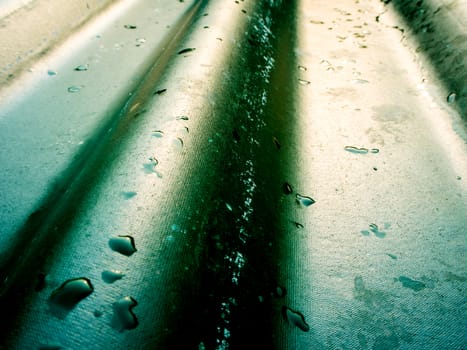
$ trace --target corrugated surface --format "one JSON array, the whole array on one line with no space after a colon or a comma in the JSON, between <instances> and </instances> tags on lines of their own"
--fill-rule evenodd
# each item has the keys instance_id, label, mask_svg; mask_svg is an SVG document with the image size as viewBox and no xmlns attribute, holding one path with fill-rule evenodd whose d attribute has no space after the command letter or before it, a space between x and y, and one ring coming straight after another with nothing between
<instances>
[{"instance_id":1,"label":"corrugated surface","mask_svg":"<svg viewBox=\"0 0 467 350\"><path fill-rule=\"evenodd\" d=\"M447 100L452 88L443 68L416 50L416 35L400 42L411 20L399 18L396 6L370 1L323 3L315 0L194 2L140 1L117 4L42 61L27 75L3 90L0 118L2 144L0 182L2 197L2 343L4 349L22 349L59 346L66 349L192 348L205 349L275 348L280 349L465 349L466 191L467 163L461 92ZM91 281L94 291L69 310L56 310L57 290L64 281L83 276ZM139 322L134 329L119 329L117 301L128 295L139 303L132 309ZM112 250L111 238L133 236L137 251L129 257ZM120 270L124 276L110 284L104 270ZM435 25L455 28L446 18ZM73 70L80 65L87 65L84 71ZM456 69L466 69L463 60Z\"/></svg>"}]
</instances>

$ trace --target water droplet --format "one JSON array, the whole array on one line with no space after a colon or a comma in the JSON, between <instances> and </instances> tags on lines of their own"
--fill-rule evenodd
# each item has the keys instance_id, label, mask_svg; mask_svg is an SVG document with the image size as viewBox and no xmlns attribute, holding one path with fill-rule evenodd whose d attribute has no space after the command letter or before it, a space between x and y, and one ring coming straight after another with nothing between
<instances>
[{"instance_id":1,"label":"water droplet","mask_svg":"<svg viewBox=\"0 0 467 350\"><path fill-rule=\"evenodd\" d=\"M369 82L368 80L360 79L356 79L352 80L352 83L357 84L368 84Z\"/></svg>"},{"instance_id":2,"label":"water droplet","mask_svg":"<svg viewBox=\"0 0 467 350\"><path fill-rule=\"evenodd\" d=\"M136 41L137 42L136 46L139 47L145 43L146 43L146 39L144 38L137 38Z\"/></svg>"},{"instance_id":3,"label":"water droplet","mask_svg":"<svg viewBox=\"0 0 467 350\"><path fill-rule=\"evenodd\" d=\"M132 198L137 195L137 192L133 191L122 191L121 194L125 200L126 198L127 200Z\"/></svg>"},{"instance_id":4,"label":"water droplet","mask_svg":"<svg viewBox=\"0 0 467 350\"><path fill-rule=\"evenodd\" d=\"M275 296L277 297L281 297L279 298L285 297L287 293L286 288L279 285L277 285L275 289Z\"/></svg>"},{"instance_id":5,"label":"water droplet","mask_svg":"<svg viewBox=\"0 0 467 350\"><path fill-rule=\"evenodd\" d=\"M306 86L307 85L311 84L311 82L307 80L302 79L298 79L299 84Z\"/></svg>"},{"instance_id":6,"label":"water droplet","mask_svg":"<svg viewBox=\"0 0 467 350\"><path fill-rule=\"evenodd\" d=\"M168 90L164 88L165 89L161 89L154 92L155 96L156 94L159 95L160 95L166 92Z\"/></svg>"},{"instance_id":7,"label":"water droplet","mask_svg":"<svg viewBox=\"0 0 467 350\"><path fill-rule=\"evenodd\" d=\"M190 119L189 118L188 116L179 116L175 118L178 120L182 120L186 121Z\"/></svg>"},{"instance_id":8,"label":"water droplet","mask_svg":"<svg viewBox=\"0 0 467 350\"><path fill-rule=\"evenodd\" d=\"M319 20L310 20L310 23L314 24L318 24L319 25L324 24L324 22Z\"/></svg>"},{"instance_id":9,"label":"water droplet","mask_svg":"<svg viewBox=\"0 0 467 350\"><path fill-rule=\"evenodd\" d=\"M172 141L173 146L178 150L179 150L179 151L183 149L184 145L184 144L183 140L179 137L175 138Z\"/></svg>"},{"instance_id":10,"label":"water droplet","mask_svg":"<svg viewBox=\"0 0 467 350\"><path fill-rule=\"evenodd\" d=\"M55 306L59 308L51 311L56 311L60 314L62 310L69 311L75 307L80 301L90 295L94 290L94 288L90 280L84 277L69 279L63 283L60 287L53 291L50 296L49 301Z\"/></svg>"},{"instance_id":11,"label":"water droplet","mask_svg":"<svg viewBox=\"0 0 467 350\"><path fill-rule=\"evenodd\" d=\"M305 318L303 314L297 311L295 311L289 308L290 307L283 306L282 309L282 313L284 318L291 324L297 327L301 330L307 333L310 329L309 325L306 323Z\"/></svg>"},{"instance_id":12,"label":"water droplet","mask_svg":"<svg viewBox=\"0 0 467 350\"><path fill-rule=\"evenodd\" d=\"M58 74L58 72L53 70L48 70L47 73L49 76L54 76Z\"/></svg>"},{"instance_id":13,"label":"water droplet","mask_svg":"<svg viewBox=\"0 0 467 350\"><path fill-rule=\"evenodd\" d=\"M83 87L82 85L75 85L77 86L72 86L68 87L67 91L71 93L75 93L80 91Z\"/></svg>"},{"instance_id":14,"label":"water droplet","mask_svg":"<svg viewBox=\"0 0 467 350\"><path fill-rule=\"evenodd\" d=\"M450 104L455 102L456 98L456 94L455 92L451 92L447 97L447 102Z\"/></svg>"},{"instance_id":15,"label":"water droplet","mask_svg":"<svg viewBox=\"0 0 467 350\"><path fill-rule=\"evenodd\" d=\"M110 247L112 250L117 252L126 256L130 256L137 251L133 237L126 235L120 235L122 236L115 237L110 239L108 243Z\"/></svg>"},{"instance_id":16,"label":"water droplet","mask_svg":"<svg viewBox=\"0 0 467 350\"><path fill-rule=\"evenodd\" d=\"M125 276L123 272L118 270L104 270L101 275L103 281L110 284L115 282L116 281L121 279Z\"/></svg>"},{"instance_id":17,"label":"water droplet","mask_svg":"<svg viewBox=\"0 0 467 350\"><path fill-rule=\"evenodd\" d=\"M302 71L307 71L307 68L305 66L300 65L299 64L298 69Z\"/></svg>"},{"instance_id":18,"label":"water droplet","mask_svg":"<svg viewBox=\"0 0 467 350\"><path fill-rule=\"evenodd\" d=\"M456 178L457 180L461 180L463 178L461 176L457 176Z\"/></svg>"},{"instance_id":19,"label":"water droplet","mask_svg":"<svg viewBox=\"0 0 467 350\"><path fill-rule=\"evenodd\" d=\"M298 222L294 221L291 222L295 225L296 228L304 228L304 225Z\"/></svg>"},{"instance_id":20,"label":"water droplet","mask_svg":"<svg viewBox=\"0 0 467 350\"><path fill-rule=\"evenodd\" d=\"M384 238L386 235L386 233L382 231L380 231L378 225L372 223L369 225L370 231L374 233L376 237L380 238Z\"/></svg>"},{"instance_id":21,"label":"water droplet","mask_svg":"<svg viewBox=\"0 0 467 350\"><path fill-rule=\"evenodd\" d=\"M124 25L124 28L129 29L136 29L137 27L136 25L128 24Z\"/></svg>"},{"instance_id":22,"label":"water droplet","mask_svg":"<svg viewBox=\"0 0 467 350\"><path fill-rule=\"evenodd\" d=\"M370 151L371 153L376 154L380 152L380 150L376 148L372 148Z\"/></svg>"},{"instance_id":23,"label":"water droplet","mask_svg":"<svg viewBox=\"0 0 467 350\"><path fill-rule=\"evenodd\" d=\"M79 65L74 68L75 71L87 71L89 69L89 65L87 64L81 64L83 65Z\"/></svg>"},{"instance_id":24,"label":"water droplet","mask_svg":"<svg viewBox=\"0 0 467 350\"><path fill-rule=\"evenodd\" d=\"M396 260L397 260L397 256L389 253L385 254L391 258L391 259Z\"/></svg>"},{"instance_id":25,"label":"water droplet","mask_svg":"<svg viewBox=\"0 0 467 350\"><path fill-rule=\"evenodd\" d=\"M164 134L164 132L160 130L155 130L151 133L154 133L151 135L157 138L162 138Z\"/></svg>"},{"instance_id":26,"label":"water droplet","mask_svg":"<svg viewBox=\"0 0 467 350\"><path fill-rule=\"evenodd\" d=\"M286 181L283 185L283 190L284 194L288 195L293 193L293 189L291 185L287 182Z\"/></svg>"},{"instance_id":27,"label":"water droplet","mask_svg":"<svg viewBox=\"0 0 467 350\"><path fill-rule=\"evenodd\" d=\"M399 282L401 282L403 287L411 289L417 292L422 290L426 288L426 284L422 283L424 282L417 281L405 276L400 276L398 279Z\"/></svg>"},{"instance_id":28,"label":"water droplet","mask_svg":"<svg viewBox=\"0 0 467 350\"><path fill-rule=\"evenodd\" d=\"M230 211L233 211L233 209L231 205L230 204L226 202L225 204L227 209Z\"/></svg>"},{"instance_id":29,"label":"water droplet","mask_svg":"<svg viewBox=\"0 0 467 350\"><path fill-rule=\"evenodd\" d=\"M368 149L366 148L360 148L353 146L345 146L344 149L349 152L351 153L360 154L366 154L368 153Z\"/></svg>"},{"instance_id":30,"label":"water droplet","mask_svg":"<svg viewBox=\"0 0 467 350\"><path fill-rule=\"evenodd\" d=\"M195 48L186 48L181 50L176 54L180 54L179 55L194 51L195 50L197 49Z\"/></svg>"},{"instance_id":31,"label":"water droplet","mask_svg":"<svg viewBox=\"0 0 467 350\"><path fill-rule=\"evenodd\" d=\"M281 145L279 141L276 137L273 137L273 142L277 149L280 149L281 147Z\"/></svg>"},{"instance_id":32,"label":"water droplet","mask_svg":"<svg viewBox=\"0 0 467 350\"><path fill-rule=\"evenodd\" d=\"M102 316L103 316L103 312L100 310L95 309L93 313L96 318L98 318Z\"/></svg>"},{"instance_id":33,"label":"water droplet","mask_svg":"<svg viewBox=\"0 0 467 350\"><path fill-rule=\"evenodd\" d=\"M126 296L113 303L114 316L112 324L116 329L123 330L125 329L130 330L136 328L138 325L138 320L136 316L133 312L133 308L138 305L137 301L133 298L129 296Z\"/></svg>"},{"instance_id":34,"label":"water droplet","mask_svg":"<svg viewBox=\"0 0 467 350\"><path fill-rule=\"evenodd\" d=\"M315 203L315 200L310 197L306 196L303 196L299 194L296 194L296 199L298 203L306 207L310 206Z\"/></svg>"}]
</instances>

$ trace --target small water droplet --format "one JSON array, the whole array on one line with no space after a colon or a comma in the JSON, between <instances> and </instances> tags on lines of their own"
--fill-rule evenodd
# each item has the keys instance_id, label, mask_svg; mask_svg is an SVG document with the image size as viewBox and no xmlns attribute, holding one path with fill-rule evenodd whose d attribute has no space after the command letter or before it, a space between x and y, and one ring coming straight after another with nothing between
<instances>
[{"instance_id":1,"label":"small water droplet","mask_svg":"<svg viewBox=\"0 0 467 350\"><path fill-rule=\"evenodd\" d=\"M371 233L367 230L364 230L360 231L362 235L367 236L371 235L369 234Z\"/></svg>"},{"instance_id":2,"label":"small water droplet","mask_svg":"<svg viewBox=\"0 0 467 350\"><path fill-rule=\"evenodd\" d=\"M190 119L189 118L188 116L180 116L176 117L176 120L182 120L186 121Z\"/></svg>"},{"instance_id":3,"label":"small water droplet","mask_svg":"<svg viewBox=\"0 0 467 350\"><path fill-rule=\"evenodd\" d=\"M310 206L315 203L315 200L310 197L306 196L303 196L299 194L296 194L296 199L298 203L306 207Z\"/></svg>"},{"instance_id":4,"label":"small water droplet","mask_svg":"<svg viewBox=\"0 0 467 350\"><path fill-rule=\"evenodd\" d=\"M393 254L387 253L386 255L390 257L391 259L396 260L397 260L397 256Z\"/></svg>"},{"instance_id":5,"label":"small water droplet","mask_svg":"<svg viewBox=\"0 0 467 350\"><path fill-rule=\"evenodd\" d=\"M144 44L145 42L146 44L146 39L144 38L137 38L136 41L137 42L136 46L138 47Z\"/></svg>"},{"instance_id":6,"label":"small water droplet","mask_svg":"<svg viewBox=\"0 0 467 350\"><path fill-rule=\"evenodd\" d=\"M95 309L93 313L96 318L98 318L102 316L103 316L103 312L100 310Z\"/></svg>"},{"instance_id":7,"label":"small water droplet","mask_svg":"<svg viewBox=\"0 0 467 350\"><path fill-rule=\"evenodd\" d=\"M286 181L283 185L283 190L284 194L288 195L293 193L293 189L291 185L287 182Z\"/></svg>"},{"instance_id":8,"label":"small water droplet","mask_svg":"<svg viewBox=\"0 0 467 350\"><path fill-rule=\"evenodd\" d=\"M307 80L302 79L298 79L299 84L306 86L307 85L311 84L311 82Z\"/></svg>"},{"instance_id":9,"label":"small water droplet","mask_svg":"<svg viewBox=\"0 0 467 350\"><path fill-rule=\"evenodd\" d=\"M372 148L370 151L371 153L376 154L380 152L380 150L376 148Z\"/></svg>"},{"instance_id":10,"label":"small water droplet","mask_svg":"<svg viewBox=\"0 0 467 350\"><path fill-rule=\"evenodd\" d=\"M366 148L360 148L353 146L345 146L344 149L345 150L351 153L360 154L366 154L368 153L368 149Z\"/></svg>"},{"instance_id":11,"label":"small water droplet","mask_svg":"<svg viewBox=\"0 0 467 350\"><path fill-rule=\"evenodd\" d=\"M74 68L75 71L87 71L89 69L89 65L87 64L81 64L83 65L79 65Z\"/></svg>"},{"instance_id":12,"label":"small water droplet","mask_svg":"<svg viewBox=\"0 0 467 350\"><path fill-rule=\"evenodd\" d=\"M281 298L286 296L287 294L286 288L282 286L278 285L277 285L275 289L275 296Z\"/></svg>"},{"instance_id":13,"label":"small water droplet","mask_svg":"<svg viewBox=\"0 0 467 350\"><path fill-rule=\"evenodd\" d=\"M233 210L232 206L228 203L226 202L225 204L227 209L232 212Z\"/></svg>"},{"instance_id":14,"label":"small water droplet","mask_svg":"<svg viewBox=\"0 0 467 350\"><path fill-rule=\"evenodd\" d=\"M280 149L281 147L281 145L279 141L276 137L273 137L273 142L277 149Z\"/></svg>"},{"instance_id":15,"label":"small water droplet","mask_svg":"<svg viewBox=\"0 0 467 350\"><path fill-rule=\"evenodd\" d=\"M295 225L296 228L304 228L304 225L298 222L294 221L291 222Z\"/></svg>"},{"instance_id":16,"label":"small water droplet","mask_svg":"<svg viewBox=\"0 0 467 350\"><path fill-rule=\"evenodd\" d=\"M298 69L302 71L307 71L307 68L305 66L300 65L299 64Z\"/></svg>"},{"instance_id":17,"label":"small water droplet","mask_svg":"<svg viewBox=\"0 0 467 350\"><path fill-rule=\"evenodd\" d=\"M461 180L463 178L461 176L457 176L456 178L457 180Z\"/></svg>"},{"instance_id":18,"label":"small water droplet","mask_svg":"<svg viewBox=\"0 0 467 350\"><path fill-rule=\"evenodd\" d=\"M68 87L67 91L71 93L75 93L81 91L81 89L84 87L81 85L74 85L76 86L72 86Z\"/></svg>"},{"instance_id":19,"label":"small water droplet","mask_svg":"<svg viewBox=\"0 0 467 350\"><path fill-rule=\"evenodd\" d=\"M360 79L356 79L352 80L352 83L357 84L368 84L369 82L368 80Z\"/></svg>"},{"instance_id":20,"label":"small water droplet","mask_svg":"<svg viewBox=\"0 0 467 350\"><path fill-rule=\"evenodd\" d=\"M197 49L195 48L186 48L181 50L177 53L177 54L181 55L182 54L188 53L193 51Z\"/></svg>"},{"instance_id":21,"label":"small water droplet","mask_svg":"<svg viewBox=\"0 0 467 350\"><path fill-rule=\"evenodd\" d=\"M116 281L121 279L125 276L123 272L119 270L104 270L101 274L103 281L110 284L115 282Z\"/></svg>"},{"instance_id":22,"label":"small water droplet","mask_svg":"<svg viewBox=\"0 0 467 350\"><path fill-rule=\"evenodd\" d=\"M162 138L164 134L164 132L160 130L155 130L153 131L152 132L152 136L156 137L157 138Z\"/></svg>"},{"instance_id":23,"label":"small water droplet","mask_svg":"<svg viewBox=\"0 0 467 350\"><path fill-rule=\"evenodd\" d=\"M129 29L136 29L137 27L136 25L128 24L124 25L124 28Z\"/></svg>"},{"instance_id":24,"label":"small water droplet","mask_svg":"<svg viewBox=\"0 0 467 350\"><path fill-rule=\"evenodd\" d=\"M168 90L164 88L165 89L161 89L154 92L155 96L156 94L159 95L160 95L166 92Z\"/></svg>"},{"instance_id":25,"label":"small water droplet","mask_svg":"<svg viewBox=\"0 0 467 350\"><path fill-rule=\"evenodd\" d=\"M126 296L113 303L114 318L112 323L115 328L121 330L121 331L125 329L130 330L136 328L138 325L138 320L136 316L133 312L133 308L138 305L137 301L133 298L129 296Z\"/></svg>"},{"instance_id":26,"label":"small water droplet","mask_svg":"<svg viewBox=\"0 0 467 350\"><path fill-rule=\"evenodd\" d=\"M133 237L126 235L120 235L122 236L115 237L110 239L108 243L110 248L114 251L115 251L126 256L130 256L137 251L136 247L135 246L135 242Z\"/></svg>"},{"instance_id":27,"label":"small water droplet","mask_svg":"<svg viewBox=\"0 0 467 350\"><path fill-rule=\"evenodd\" d=\"M58 72L53 70L48 70L47 73L49 76L54 76L58 74Z\"/></svg>"},{"instance_id":28,"label":"small water droplet","mask_svg":"<svg viewBox=\"0 0 467 350\"><path fill-rule=\"evenodd\" d=\"M374 233L376 237L380 238L384 238L386 235L386 233L382 231L380 231L378 225L372 223L369 225L370 231Z\"/></svg>"},{"instance_id":29,"label":"small water droplet","mask_svg":"<svg viewBox=\"0 0 467 350\"><path fill-rule=\"evenodd\" d=\"M450 104L454 103L456 99L456 94L455 92L451 92L447 97L447 102Z\"/></svg>"},{"instance_id":30,"label":"small water droplet","mask_svg":"<svg viewBox=\"0 0 467 350\"><path fill-rule=\"evenodd\" d=\"M52 311L56 311L59 313L64 310L69 311L75 307L79 302L91 294L95 290L90 280L84 277L70 279L66 281L58 288L52 292L49 299L52 304L62 309L62 310L56 309Z\"/></svg>"},{"instance_id":31,"label":"small water droplet","mask_svg":"<svg viewBox=\"0 0 467 350\"><path fill-rule=\"evenodd\" d=\"M315 24L316 24L320 25L325 23L325 22L318 20L310 20L310 23Z\"/></svg>"},{"instance_id":32,"label":"small water droplet","mask_svg":"<svg viewBox=\"0 0 467 350\"><path fill-rule=\"evenodd\" d=\"M122 191L121 194L125 200L126 198L127 200L132 198L137 195L137 192L133 191Z\"/></svg>"},{"instance_id":33,"label":"small water droplet","mask_svg":"<svg viewBox=\"0 0 467 350\"><path fill-rule=\"evenodd\" d=\"M307 333L310 329L309 325L306 323L305 318L303 314L297 311L290 309L289 307L283 306L282 309L282 313L284 318L291 324L297 327L301 330Z\"/></svg>"}]
</instances>

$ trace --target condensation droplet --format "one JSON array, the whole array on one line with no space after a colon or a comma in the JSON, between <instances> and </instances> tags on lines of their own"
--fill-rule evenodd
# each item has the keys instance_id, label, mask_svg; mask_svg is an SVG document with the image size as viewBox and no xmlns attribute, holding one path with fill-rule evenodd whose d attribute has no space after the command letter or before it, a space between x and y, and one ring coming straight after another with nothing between
<instances>
[{"instance_id":1,"label":"condensation droplet","mask_svg":"<svg viewBox=\"0 0 467 350\"><path fill-rule=\"evenodd\" d=\"M137 251L133 237L126 235L120 235L122 236L115 237L110 239L108 243L109 243L109 246L112 250L117 252L126 256L130 256Z\"/></svg>"}]
</instances>

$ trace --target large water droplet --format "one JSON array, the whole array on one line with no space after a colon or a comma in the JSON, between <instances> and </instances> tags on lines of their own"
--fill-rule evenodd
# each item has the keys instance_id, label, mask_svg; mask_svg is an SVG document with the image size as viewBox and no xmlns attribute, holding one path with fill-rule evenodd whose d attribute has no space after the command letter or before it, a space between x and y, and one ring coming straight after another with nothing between
<instances>
[{"instance_id":1,"label":"large water droplet","mask_svg":"<svg viewBox=\"0 0 467 350\"><path fill-rule=\"evenodd\" d=\"M72 86L68 87L67 91L71 93L75 93L81 91L81 89L84 87L81 85L74 85L76 86Z\"/></svg>"},{"instance_id":2,"label":"large water droplet","mask_svg":"<svg viewBox=\"0 0 467 350\"><path fill-rule=\"evenodd\" d=\"M112 250L127 256L130 256L137 251L133 237L126 235L123 235L109 239L109 245Z\"/></svg>"},{"instance_id":3,"label":"large water droplet","mask_svg":"<svg viewBox=\"0 0 467 350\"><path fill-rule=\"evenodd\" d=\"M284 318L291 324L297 327L303 331L307 333L310 329L309 325L306 323L305 318L303 314L297 311L295 311L289 308L290 307L283 306L282 309L282 313Z\"/></svg>"},{"instance_id":4,"label":"large water droplet","mask_svg":"<svg viewBox=\"0 0 467 350\"><path fill-rule=\"evenodd\" d=\"M138 325L138 320L136 316L131 309L138 305L136 300L129 296L125 296L113 304L114 317L112 322L114 327L120 330L128 329L128 330L136 328Z\"/></svg>"},{"instance_id":5,"label":"large water droplet","mask_svg":"<svg viewBox=\"0 0 467 350\"><path fill-rule=\"evenodd\" d=\"M369 152L367 148L360 148L353 146L345 146L344 149L345 150L351 153L360 154L367 154Z\"/></svg>"},{"instance_id":6,"label":"large water droplet","mask_svg":"<svg viewBox=\"0 0 467 350\"><path fill-rule=\"evenodd\" d=\"M306 207L310 206L315 203L315 200L310 197L306 196L303 196L299 194L296 194L296 199L298 203Z\"/></svg>"},{"instance_id":7,"label":"large water droplet","mask_svg":"<svg viewBox=\"0 0 467 350\"><path fill-rule=\"evenodd\" d=\"M87 71L89 69L89 65L87 64L81 64L83 65L79 65L74 68L75 71Z\"/></svg>"},{"instance_id":8,"label":"large water droplet","mask_svg":"<svg viewBox=\"0 0 467 350\"><path fill-rule=\"evenodd\" d=\"M53 291L50 296L49 301L56 307L52 311L58 316L65 316L62 311L69 311L75 307L77 303L91 294L95 290L90 280L84 277L69 279L63 283L60 287Z\"/></svg>"},{"instance_id":9,"label":"large water droplet","mask_svg":"<svg viewBox=\"0 0 467 350\"><path fill-rule=\"evenodd\" d=\"M103 281L110 284L115 282L116 281L121 279L125 276L123 272L118 270L104 270L101 275Z\"/></svg>"}]
</instances>

